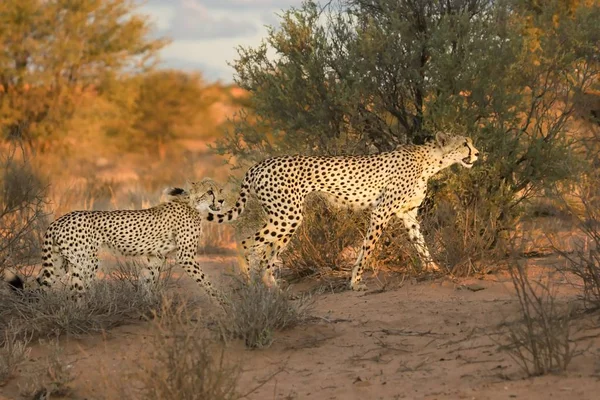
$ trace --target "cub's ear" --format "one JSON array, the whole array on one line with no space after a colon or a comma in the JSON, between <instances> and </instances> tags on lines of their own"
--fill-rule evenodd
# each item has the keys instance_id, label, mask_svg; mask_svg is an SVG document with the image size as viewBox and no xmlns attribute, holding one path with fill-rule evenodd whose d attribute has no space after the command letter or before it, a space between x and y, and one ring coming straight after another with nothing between
<instances>
[{"instance_id":1,"label":"cub's ear","mask_svg":"<svg viewBox=\"0 0 600 400\"><path fill-rule=\"evenodd\" d=\"M181 188L175 187L168 187L170 188L166 188L163 193L168 196L179 196L185 193L185 190Z\"/></svg>"},{"instance_id":2,"label":"cub's ear","mask_svg":"<svg viewBox=\"0 0 600 400\"><path fill-rule=\"evenodd\" d=\"M174 187L168 187L163 190L163 195L164 201L170 202L171 201L186 201L189 197L189 193L184 190L185 189Z\"/></svg>"},{"instance_id":3,"label":"cub's ear","mask_svg":"<svg viewBox=\"0 0 600 400\"><path fill-rule=\"evenodd\" d=\"M449 135L442 132L437 132L435 138L436 142L438 145L438 146L442 148L446 146L450 143L451 138Z\"/></svg>"}]
</instances>

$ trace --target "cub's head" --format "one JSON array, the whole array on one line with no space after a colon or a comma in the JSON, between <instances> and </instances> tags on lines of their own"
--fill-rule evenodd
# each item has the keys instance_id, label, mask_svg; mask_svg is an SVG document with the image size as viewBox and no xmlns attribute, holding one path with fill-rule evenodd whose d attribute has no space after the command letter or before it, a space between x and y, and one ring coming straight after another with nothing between
<instances>
[{"instance_id":1,"label":"cub's head","mask_svg":"<svg viewBox=\"0 0 600 400\"><path fill-rule=\"evenodd\" d=\"M479 156L479 151L475 148L471 139L467 137L457 135L453 136L440 132L438 132L435 137L435 144L439 149L441 151L443 160L445 161L447 165L458 163L467 168L471 168Z\"/></svg>"},{"instance_id":2,"label":"cub's head","mask_svg":"<svg viewBox=\"0 0 600 400\"><path fill-rule=\"evenodd\" d=\"M175 201L185 203L199 212L204 213L208 211L220 211L225 199L223 195L221 186L219 185L213 180L209 178L206 178L197 182L192 182L188 184L189 188L185 190L181 188L167 188L164 192L168 201Z\"/></svg>"}]
</instances>

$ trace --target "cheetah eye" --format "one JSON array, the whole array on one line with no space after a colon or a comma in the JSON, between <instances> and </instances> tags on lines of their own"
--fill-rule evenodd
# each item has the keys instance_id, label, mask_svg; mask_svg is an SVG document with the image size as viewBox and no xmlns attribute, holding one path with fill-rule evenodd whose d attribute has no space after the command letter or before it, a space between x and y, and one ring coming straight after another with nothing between
<instances>
[{"instance_id":1,"label":"cheetah eye","mask_svg":"<svg viewBox=\"0 0 600 400\"><path fill-rule=\"evenodd\" d=\"M211 190L210 189L207 193L207 194L212 196L213 195L213 191Z\"/></svg>"}]
</instances>

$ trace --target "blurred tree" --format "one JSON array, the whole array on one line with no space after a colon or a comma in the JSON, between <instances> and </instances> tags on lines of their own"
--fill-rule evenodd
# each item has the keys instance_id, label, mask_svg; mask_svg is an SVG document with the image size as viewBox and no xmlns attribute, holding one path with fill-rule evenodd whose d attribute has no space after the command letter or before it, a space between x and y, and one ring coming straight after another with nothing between
<instances>
[{"instance_id":1,"label":"blurred tree","mask_svg":"<svg viewBox=\"0 0 600 400\"><path fill-rule=\"evenodd\" d=\"M13 139L23 139L32 144L39 139L47 139L68 119L82 94L92 91L106 75L132 74L146 69L152 65L157 51L164 45L165 41L149 38L150 25L146 17L135 13L137 4L132 0L3 0L0 4L0 121L3 137Z\"/></svg>"},{"instance_id":2,"label":"blurred tree","mask_svg":"<svg viewBox=\"0 0 600 400\"><path fill-rule=\"evenodd\" d=\"M183 128L194 124L197 116L210 105L210 98L205 95L201 78L198 74L189 74L184 72L172 70L162 70L147 74L140 78L139 94L135 106L135 120L132 127L141 133L146 146L154 147L163 160L165 156L165 146L166 142L178 136L178 132Z\"/></svg>"}]
</instances>

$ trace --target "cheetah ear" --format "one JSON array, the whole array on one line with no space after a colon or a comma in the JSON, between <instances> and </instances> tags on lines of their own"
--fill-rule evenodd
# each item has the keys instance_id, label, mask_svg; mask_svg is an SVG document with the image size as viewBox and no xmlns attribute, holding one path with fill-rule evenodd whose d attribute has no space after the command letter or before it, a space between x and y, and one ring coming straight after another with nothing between
<instances>
[{"instance_id":1,"label":"cheetah ear","mask_svg":"<svg viewBox=\"0 0 600 400\"><path fill-rule=\"evenodd\" d=\"M168 187L163 190L163 197L164 201L168 202L175 201L186 201L189 197L189 193L183 189L182 188L172 187Z\"/></svg>"},{"instance_id":2,"label":"cheetah ear","mask_svg":"<svg viewBox=\"0 0 600 400\"><path fill-rule=\"evenodd\" d=\"M438 145L438 146L442 148L448 145L450 141L451 137L448 135L442 132L437 132L435 138L436 142Z\"/></svg>"},{"instance_id":3,"label":"cheetah ear","mask_svg":"<svg viewBox=\"0 0 600 400\"><path fill-rule=\"evenodd\" d=\"M187 192L184 189L176 187L168 187L163 190L163 194L166 196L180 196Z\"/></svg>"}]
</instances>

